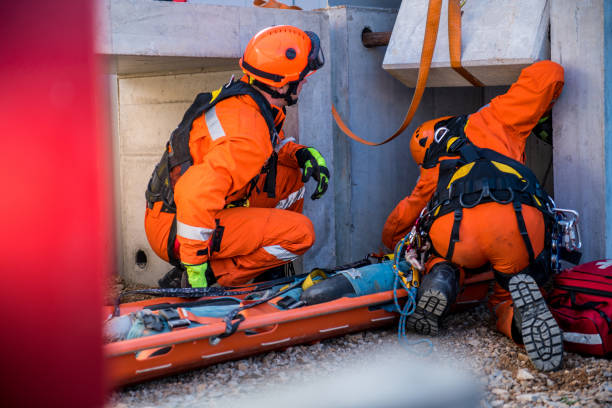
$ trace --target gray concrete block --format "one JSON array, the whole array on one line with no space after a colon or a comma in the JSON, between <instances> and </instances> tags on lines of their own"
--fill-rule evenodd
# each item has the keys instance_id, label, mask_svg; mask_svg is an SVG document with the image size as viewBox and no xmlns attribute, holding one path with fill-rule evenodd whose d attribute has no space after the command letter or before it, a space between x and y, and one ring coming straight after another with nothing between
<instances>
[{"instance_id":1,"label":"gray concrete block","mask_svg":"<svg viewBox=\"0 0 612 408\"><path fill-rule=\"evenodd\" d=\"M578 2L571 0L555 0L551 7L551 44L552 58L565 68L565 84L564 89L553 110L554 136L555 201L558 207L576 209L581 214L581 229L584 246L583 261L589 261L607 256L605 249L611 238L606 235L605 226L610 223L610 215L606 211L606 186L607 178L605 156L605 139L604 104L606 96L604 92L604 26L603 22L604 0L595 0L587 2Z\"/></svg>"},{"instance_id":2,"label":"gray concrete block","mask_svg":"<svg viewBox=\"0 0 612 408\"><path fill-rule=\"evenodd\" d=\"M511 84L518 76L522 68L539 59L548 58L549 46L547 37L549 18L548 0L491 0L486 2L468 1L463 8L462 27L462 65L486 85L490 86ZM417 0L403 0L383 63L383 68L410 87L414 87L416 83L425 28L428 2ZM468 82L451 68L448 47L447 6L443 3L437 42L427 86L469 86Z\"/></svg>"},{"instance_id":3,"label":"gray concrete block","mask_svg":"<svg viewBox=\"0 0 612 408\"><path fill-rule=\"evenodd\" d=\"M126 105L121 107L119 127L120 135L120 147L122 154L157 154L161 155L171 132L176 128L186 110L191 105L187 102L179 103L162 103L146 105Z\"/></svg>"},{"instance_id":4,"label":"gray concrete block","mask_svg":"<svg viewBox=\"0 0 612 408\"><path fill-rule=\"evenodd\" d=\"M144 195L149 178L153 169L160 157L142 155L140 156L124 156L120 158L121 176L121 213L122 249L123 266L121 275L128 281L147 285L156 286L159 278L170 269L170 265L157 256L150 247L144 229L145 200ZM136 255L138 251L144 251L147 261L142 267L136 264Z\"/></svg>"},{"instance_id":5,"label":"gray concrete block","mask_svg":"<svg viewBox=\"0 0 612 408\"><path fill-rule=\"evenodd\" d=\"M123 55L139 55L236 58L241 55L242 50L238 41L240 21L238 7L220 6L138 0L110 0L111 42L112 48L108 54Z\"/></svg>"}]
</instances>

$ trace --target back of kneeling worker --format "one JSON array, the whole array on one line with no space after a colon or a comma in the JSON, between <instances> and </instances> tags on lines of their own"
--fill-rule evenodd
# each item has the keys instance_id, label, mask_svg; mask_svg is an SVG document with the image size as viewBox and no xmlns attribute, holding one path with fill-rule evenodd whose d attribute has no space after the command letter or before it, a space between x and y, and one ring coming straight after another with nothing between
<instances>
[{"instance_id":1,"label":"back of kneeling worker","mask_svg":"<svg viewBox=\"0 0 612 408\"><path fill-rule=\"evenodd\" d=\"M285 107L297 103L298 96L308 76L323 66L324 60L318 35L292 26L276 26L262 30L250 40L240 61L245 76L239 81L232 81L213 93L199 95L171 136L163 156L152 175L146 195L145 229L150 245L161 258L186 271L189 287L207 287L217 282L222 286L243 285L270 268L286 264L304 253L314 244L315 235L311 221L302 214L305 182L311 177L318 183L311 199L319 199L326 191L330 175L324 159L316 149L295 143L284 135Z\"/></svg>"},{"instance_id":2,"label":"back of kneeling worker","mask_svg":"<svg viewBox=\"0 0 612 408\"><path fill-rule=\"evenodd\" d=\"M426 122L416 130L411 140L411 154L420 166L420 177L411 195L402 200L389 216L383 229L383 242L391 249L409 231L422 210L426 208L425 227L429 233L435 255L429 258L418 294L416 311L408 318L408 327L423 334L437 334L441 317L447 313L461 288L465 270L490 266L496 278L494 293L489 303L497 318L497 329L519 343L524 343L529 357L539 370L553 370L561 367L563 351L562 335L538 288L550 278L550 255L547 244L550 240L550 226L554 219L549 199L531 171L523 165L526 139L541 118L550 108L563 88L563 68L552 61L542 61L525 68L507 93L497 97L477 112L468 116L446 117Z\"/></svg>"}]
</instances>

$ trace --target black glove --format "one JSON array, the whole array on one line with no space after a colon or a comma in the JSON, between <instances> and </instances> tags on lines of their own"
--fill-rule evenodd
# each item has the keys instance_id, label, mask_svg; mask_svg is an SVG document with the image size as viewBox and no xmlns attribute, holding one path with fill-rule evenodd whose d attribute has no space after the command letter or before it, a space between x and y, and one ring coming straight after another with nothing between
<instances>
[{"instance_id":1,"label":"black glove","mask_svg":"<svg viewBox=\"0 0 612 408\"><path fill-rule=\"evenodd\" d=\"M295 153L298 164L303 169L302 181L306 183L312 176L318 183L315 192L311 195L311 199L314 200L320 198L326 191L328 187L330 174L325 160L319 152L315 148L309 147L300 149Z\"/></svg>"}]
</instances>

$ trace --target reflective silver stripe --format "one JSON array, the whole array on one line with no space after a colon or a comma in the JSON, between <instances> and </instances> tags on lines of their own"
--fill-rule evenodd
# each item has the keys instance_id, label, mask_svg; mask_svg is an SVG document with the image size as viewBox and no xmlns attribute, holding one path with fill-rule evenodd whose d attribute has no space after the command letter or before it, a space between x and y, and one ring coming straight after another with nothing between
<instances>
[{"instance_id":1,"label":"reflective silver stripe","mask_svg":"<svg viewBox=\"0 0 612 408\"><path fill-rule=\"evenodd\" d=\"M177 235L186 238L194 240L203 241L208 241L214 231L214 229L196 227L185 224L177 221Z\"/></svg>"},{"instance_id":2,"label":"reflective silver stripe","mask_svg":"<svg viewBox=\"0 0 612 408\"><path fill-rule=\"evenodd\" d=\"M216 106L214 106L206 112L205 117L206 124L208 128L211 137L213 141L221 137L225 136L225 132L220 122L216 113Z\"/></svg>"},{"instance_id":3,"label":"reflective silver stripe","mask_svg":"<svg viewBox=\"0 0 612 408\"><path fill-rule=\"evenodd\" d=\"M135 374L139 374L163 369L168 368L172 366L172 363L168 363L168 364L158 366L145 369L136 370Z\"/></svg>"},{"instance_id":4,"label":"reflective silver stripe","mask_svg":"<svg viewBox=\"0 0 612 408\"><path fill-rule=\"evenodd\" d=\"M602 340L599 334L588 334L572 332L563 332L563 339L568 342L574 343L594 345L602 344Z\"/></svg>"},{"instance_id":5,"label":"reflective silver stripe","mask_svg":"<svg viewBox=\"0 0 612 408\"><path fill-rule=\"evenodd\" d=\"M294 254L280 246L281 245L276 245L272 246L269 246L263 247L263 249L278 259L283 260L287 260L287 261L295 259L299 256L295 254Z\"/></svg>"},{"instance_id":6,"label":"reflective silver stripe","mask_svg":"<svg viewBox=\"0 0 612 408\"><path fill-rule=\"evenodd\" d=\"M296 202L304 197L305 191L305 187L301 187L299 190L294 192L290 194L287 198L280 201L278 203L276 206L277 209L286 209L288 208Z\"/></svg>"},{"instance_id":7,"label":"reflective silver stripe","mask_svg":"<svg viewBox=\"0 0 612 408\"><path fill-rule=\"evenodd\" d=\"M281 140L280 141L277 145L275 149L276 152L278 153L287 143L296 141L295 140L295 138L291 137L287 138L285 138Z\"/></svg>"}]
</instances>

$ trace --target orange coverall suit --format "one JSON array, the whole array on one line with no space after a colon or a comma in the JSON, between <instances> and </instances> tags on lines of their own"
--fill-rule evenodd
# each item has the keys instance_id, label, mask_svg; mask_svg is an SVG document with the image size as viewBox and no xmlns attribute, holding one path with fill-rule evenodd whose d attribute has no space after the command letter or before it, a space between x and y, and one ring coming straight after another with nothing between
<instances>
[{"instance_id":1,"label":"orange coverall suit","mask_svg":"<svg viewBox=\"0 0 612 408\"><path fill-rule=\"evenodd\" d=\"M489 104L470 116L465 127L466 136L477 147L490 149L523 163L526 140L531 131L561 92L563 85L563 67L551 61L541 61L524 69L518 79L506 93L493 99ZM477 268L490 263L491 267L504 274L515 274L528 266L529 258L525 244L520 234L512 205L489 202L465 209L459 232L460 241L456 243L451 262L463 268ZM420 168L420 177L411 195L402 200L388 217L383 230L383 243L390 248L394 248L398 241L409 232L415 221L434 193L438 182L439 165L430 169ZM493 295L489 300L489 305L496 314L498 330L511 338L511 330L513 310L510 294L496 283ZM524 205L522 212L535 257L544 249L545 228L543 216L536 208ZM438 254L447 254L453 222L453 212L435 219L429 234L433 246ZM443 258L431 257L425 266L428 271ZM464 277L461 270L460 284Z\"/></svg>"},{"instance_id":2,"label":"orange coverall suit","mask_svg":"<svg viewBox=\"0 0 612 408\"><path fill-rule=\"evenodd\" d=\"M217 219L225 227L219 251L210 256L210 267L220 285L228 286L246 283L266 269L284 264L305 253L314 244L315 236L311 221L302 214L304 186L294 153L305 146L284 140L284 131L279 131L279 146L275 198L269 198L263 190L266 175L261 176L249 199L249 207L224 208L229 204L247 196L251 180L258 175L273 151L268 128L258 106L249 95L240 95L223 100L194 121L189 138L189 147L194 164L175 182L174 195L177 211L177 235L174 253L184 264L200 264L209 260L209 255L198 255L198 251L207 248ZM151 247L162 258L168 262L168 238L174 215L160 211L163 202L157 202L152 209L146 208L145 229ZM285 116L282 111L273 107L276 114L275 122L277 130L281 129Z\"/></svg>"}]
</instances>

